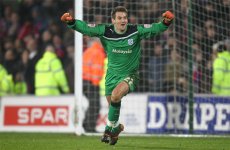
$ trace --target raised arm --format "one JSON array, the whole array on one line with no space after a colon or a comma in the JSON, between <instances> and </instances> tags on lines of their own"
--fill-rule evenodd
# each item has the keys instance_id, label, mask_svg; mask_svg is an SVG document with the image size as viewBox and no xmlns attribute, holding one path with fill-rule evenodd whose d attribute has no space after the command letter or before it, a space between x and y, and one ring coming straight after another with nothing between
<instances>
[{"instance_id":1,"label":"raised arm","mask_svg":"<svg viewBox=\"0 0 230 150\"><path fill-rule=\"evenodd\" d=\"M163 19L162 21L158 23L154 23L147 25L139 25L138 27L138 31L140 35L141 39L148 38L149 38L167 30L169 26L172 22L174 18L174 16L170 11L166 11L166 12L162 14Z\"/></svg>"},{"instance_id":2,"label":"raised arm","mask_svg":"<svg viewBox=\"0 0 230 150\"><path fill-rule=\"evenodd\" d=\"M79 20L74 19L69 13L64 13L61 17L61 21L67 24L68 28L70 28L79 32L85 35L87 35L93 37L98 37L103 36L105 29L105 25L88 25L86 22Z\"/></svg>"}]
</instances>

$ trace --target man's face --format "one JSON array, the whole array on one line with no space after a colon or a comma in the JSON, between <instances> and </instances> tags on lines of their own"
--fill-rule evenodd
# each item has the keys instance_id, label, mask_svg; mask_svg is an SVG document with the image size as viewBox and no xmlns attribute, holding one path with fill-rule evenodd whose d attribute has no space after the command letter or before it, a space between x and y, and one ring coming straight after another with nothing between
<instances>
[{"instance_id":1,"label":"man's face","mask_svg":"<svg viewBox=\"0 0 230 150\"><path fill-rule=\"evenodd\" d=\"M112 23L114 24L115 28L118 33L123 33L126 29L126 28L128 21L127 14L124 12L116 12L115 17L115 19L112 18Z\"/></svg>"}]
</instances>

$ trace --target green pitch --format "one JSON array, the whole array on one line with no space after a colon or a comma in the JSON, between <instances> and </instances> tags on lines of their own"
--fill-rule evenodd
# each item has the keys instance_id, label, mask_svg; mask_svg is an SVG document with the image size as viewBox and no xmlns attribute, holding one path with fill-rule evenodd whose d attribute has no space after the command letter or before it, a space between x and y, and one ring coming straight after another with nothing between
<instances>
[{"instance_id":1,"label":"green pitch","mask_svg":"<svg viewBox=\"0 0 230 150\"><path fill-rule=\"evenodd\" d=\"M73 134L61 134L49 133L51 134L43 133L0 133L0 150L111 150L171 150L230 150L230 137L202 137L204 138L192 137L188 138L182 137L157 136L139 137L121 136L118 142L115 146L111 146L107 144L100 142L100 136L77 136Z\"/></svg>"}]
</instances>

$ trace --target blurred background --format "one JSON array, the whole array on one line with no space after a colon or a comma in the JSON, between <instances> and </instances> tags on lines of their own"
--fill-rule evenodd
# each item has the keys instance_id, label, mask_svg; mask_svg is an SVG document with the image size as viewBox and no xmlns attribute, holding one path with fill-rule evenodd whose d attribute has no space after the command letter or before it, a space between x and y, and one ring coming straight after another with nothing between
<instances>
[{"instance_id":1,"label":"blurred background","mask_svg":"<svg viewBox=\"0 0 230 150\"><path fill-rule=\"evenodd\" d=\"M141 80L136 92L186 92L188 89L188 74L189 70L188 65L189 45L188 41L189 35L189 28L193 33L193 41L191 46L193 50L193 70L192 74L194 90L195 93L211 93L212 81L212 64L217 52L213 49L213 45L229 38L229 0L222 0L210 2L205 0L192 0L192 20L190 20L191 26L189 26L188 17L188 0L170 1L160 1L156 0L148 1L144 0L138 1L108 0L83 0L83 19L89 23L110 23L110 15L111 9L115 6L122 5L126 6L129 11L129 23L147 24L159 21L162 13L166 10L172 10L175 14L176 18L173 25L168 31L160 35L142 42L142 55L140 71L141 75ZM69 12L74 14L74 1L68 0L46 0L42 1L38 0L1 0L0 5L1 16L0 23L0 61L7 71L12 76L14 84L18 84L18 86L23 86L24 90L20 91L14 90L13 94L34 94L35 89L34 84L35 65L45 51L45 47L49 44L53 45L56 53L62 64L68 81L68 85L70 89L70 93L74 93L74 72L73 68L74 44L74 31L68 29L60 20L60 16L65 12ZM83 47L83 51L91 45L92 41L89 37L84 36Z\"/></svg>"},{"instance_id":2,"label":"blurred background","mask_svg":"<svg viewBox=\"0 0 230 150\"><path fill-rule=\"evenodd\" d=\"M89 24L111 23L110 13L113 8L120 5L125 6L129 12L129 23L134 24L144 24L147 26L152 23L161 21L161 16L163 12L170 10L174 13L176 18L167 31L150 39L143 40L140 70L140 81L134 94L142 94L144 100L139 102L140 97L132 97L127 100L134 107L128 107L127 112L136 108L136 110L145 110L144 116L135 118L135 113L130 112L123 116L129 125L135 124L140 126L143 130L138 130L141 132L155 132L150 125L149 130L146 124L151 123L150 110L149 105L152 101L152 96L158 96L159 93L166 96L165 100L161 101L167 111L166 113L172 112L177 113L177 107L181 106L181 116L176 119L183 121L186 114L188 100L195 103L197 116L209 116L209 120L203 120L199 118L197 123L203 125L204 132L219 133L219 131L215 131L213 124L223 125L225 127L223 133L229 133L229 123L230 69L230 29L230 0L173 0L169 1L155 0L82 0L83 8L75 8L73 0L0 0L0 95L1 96L35 96L56 96L70 94L73 98L75 93L74 80L76 79L74 67L75 57L75 51L82 51L74 47L78 44L82 44L83 60L83 69L84 65L85 55L87 51L97 48L98 40L87 36L83 36L83 41L74 42L74 37L75 31L67 28L66 24L63 23L59 20L63 13L68 12L74 15L75 9L83 9L82 19ZM99 126L101 122L103 129L107 111L104 96L104 79L106 68L106 55L102 52L100 57L105 70L100 77L100 83L92 84L95 82L90 79L85 80L83 75L83 91L86 101L83 105L86 119L84 120L83 125L88 132L95 132L95 126ZM223 62L214 67L214 63L222 51L226 53L226 64ZM166 130L166 133L173 132L180 133L180 126L175 125ZM45 60L45 56L50 55L49 51L53 53L49 62ZM175 103L179 102L179 104L172 107L165 107L169 103ZM199 100L193 99L197 93L202 95ZM202 109L200 103L204 102L210 103ZM219 103L223 106L221 109L215 107ZM216 119L223 114L226 117L220 117L219 123ZM52 76L52 72L59 72L58 75ZM179 123L171 119L173 125ZM173 95L173 98L167 97L168 94ZM132 127L130 127L130 132L135 131ZM215 70L221 72L214 75ZM50 62L55 58L54 65ZM165 130L155 130L158 133ZM224 81L220 84L216 81ZM52 92L45 92L47 89ZM138 120L143 117L145 120ZM194 108L191 103L190 108ZM186 131L189 126L185 126ZM163 124L162 128L166 128ZM101 128L96 130L101 131ZM210 123L208 126L204 125Z\"/></svg>"}]
</instances>

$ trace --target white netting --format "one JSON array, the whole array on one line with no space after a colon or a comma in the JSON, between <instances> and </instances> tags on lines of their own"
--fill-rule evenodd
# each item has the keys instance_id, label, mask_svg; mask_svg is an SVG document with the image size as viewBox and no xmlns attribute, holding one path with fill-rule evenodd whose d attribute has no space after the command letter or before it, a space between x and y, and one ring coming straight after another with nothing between
<instances>
[{"instance_id":1,"label":"white netting","mask_svg":"<svg viewBox=\"0 0 230 150\"><path fill-rule=\"evenodd\" d=\"M229 62L217 67L217 79L222 77L219 73L225 74L221 85L214 85L218 89L223 89L228 97L220 97L212 93L213 81L213 72L214 74L213 65L218 53L224 49L229 50L230 27L230 0L134 0L82 0L83 5L83 20L92 25L102 23L111 23L111 18L110 13L113 8L119 5L125 6L129 12L129 22L133 24L148 24L160 21L162 13L170 9L175 15L175 20L168 30L157 36L142 41L142 51L140 69L140 81L134 93L126 95L122 101L120 120L125 126L125 132L132 133L188 133L190 127L193 123L194 133L230 134L230 121L229 79ZM60 21L60 16L67 11L74 15L74 9L79 10L81 6L74 6L74 1L58 0L4 0L0 2L0 26L2 30L0 30L0 60L9 72L15 75L14 78L15 82L25 81L27 85L27 94L34 94L33 75L33 71L38 58L34 57L34 50L44 51L44 46L48 43L54 43L58 57L61 59L68 78L71 94L81 91L78 86L74 88L74 79L81 80L74 72L74 46L82 44L80 40L74 43L74 31L67 28L65 24ZM86 114L81 116L86 118L83 124L87 132L103 131L105 126L108 110L107 102L103 94L99 93L99 86L94 86L85 80L82 87L84 96L82 99L83 111L88 110ZM83 46L84 52L95 42L95 38L90 38L84 35ZM36 48L26 45L35 39L38 43L31 44L38 48ZM8 61L14 57L14 62ZM81 71L80 66L76 72ZM81 51L77 48L75 52ZM80 2L80 0L75 0L75 2ZM28 22L32 26L27 26ZM19 92L23 89L19 87ZM224 48L223 43L226 44Z\"/></svg>"},{"instance_id":2,"label":"white netting","mask_svg":"<svg viewBox=\"0 0 230 150\"><path fill-rule=\"evenodd\" d=\"M83 19L89 23L110 23L111 19L110 14L112 9L116 6L121 5L126 7L129 12L129 23L136 24L148 24L159 21L162 13L167 10L171 10L175 14L176 18L173 24L166 32L147 40L142 40L142 52L140 70L140 82L135 92L147 97L147 116L146 131L150 133L161 133L161 131L179 133L184 131L179 129L189 129L188 99L196 96L192 94L211 94L212 82L212 65L217 52L213 47L219 47L214 43L228 39L230 35L229 29L230 21L230 2L227 0L217 0L213 1L201 0L174 0L170 1L154 0L128 0L124 1L118 0L111 1L103 0L84 0ZM213 124L216 116L210 116L210 112L214 109L215 104L212 104L214 96L202 96L205 100L201 101L194 98L194 116L193 121L194 129L201 129L211 128L210 132L214 133ZM163 101L167 116L163 126L163 130L157 130L157 124L161 118L161 112L159 108L153 105L153 107L156 111L154 115L156 120L151 123L151 108L149 103L153 101L155 93L162 93L173 94L173 97L166 97ZM132 114L127 113L129 109L138 109L142 108L141 101L136 100L140 107L131 104L125 103L123 114L127 116L121 116L121 121L126 121L130 119L130 122L135 122L133 116L128 116ZM100 120L97 127L97 131L103 131L107 110L105 108L108 104L104 104L100 114ZM213 107L205 109L201 105L202 102L209 102ZM201 121L204 116L200 116L202 113L210 117L210 120ZM88 37L84 37L84 47L86 47L90 40ZM204 125L207 121L211 121L211 125ZM190 58L193 64L189 66ZM134 101L139 98L133 97ZM130 99L131 96L123 99ZM218 100L222 101L224 99L220 98ZM103 103L106 103L104 98ZM176 97L182 95L181 97Z\"/></svg>"}]
</instances>

